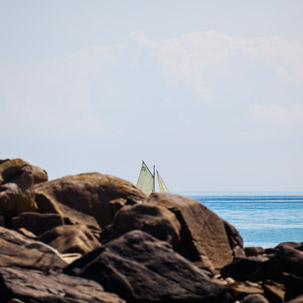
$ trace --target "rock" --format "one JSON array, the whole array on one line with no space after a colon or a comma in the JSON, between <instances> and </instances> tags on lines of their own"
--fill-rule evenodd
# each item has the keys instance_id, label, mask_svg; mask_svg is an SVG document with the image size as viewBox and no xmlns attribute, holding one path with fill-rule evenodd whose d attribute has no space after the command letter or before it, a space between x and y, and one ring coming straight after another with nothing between
<instances>
[{"instance_id":1,"label":"rock","mask_svg":"<svg viewBox=\"0 0 303 303\"><path fill-rule=\"evenodd\" d=\"M160 241L145 232L134 230L114 240L84 256L70 265L65 269L65 273L79 275L85 278L92 279L100 283L106 291L113 292L117 294L128 302L142 302L146 303L153 302L209 302L224 302L226 296L225 287L213 281L205 275L203 271L199 269L190 262L175 252L168 243Z\"/></svg>"},{"instance_id":2,"label":"rock","mask_svg":"<svg viewBox=\"0 0 303 303\"><path fill-rule=\"evenodd\" d=\"M284 285L273 281L267 280L262 283L262 286L264 290L264 296L272 303L284 303L285 290Z\"/></svg>"},{"instance_id":3,"label":"rock","mask_svg":"<svg viewBox=\"0 0 303 303\"><path fill-rule=\"evenodd\" d=\"M264 293L263 289L259 283L253 283L248 281L244 282L234 281L231 284L228 277L225 281L229 292L236 301L242 300L242 299L248 295L253 294L258 294L263 295Z\"/></svg>"},{"instance_id":4,"label":"rock","mask_svg":"<svg viewBox=\"0 0 303 303\"><path fill-rule=\"evenodd\" d=\"M152 235L156 238L160 240L166 241L175 247L180 239L180 224L173 213L161 206L146 204L138 204L133 206L126 206L116 213L113 223L106 228L101 235L101 242L104 243L108 242L132 230L138 229L146 232Z\"/></svg>"},{"instance_id":5,"label":"rock","mask_svg":"<svg viewBox=\"0 0 303 303\"><path fill-rule=\"evenodd\" d=\"M29 213L24 213L17 217L12 218L12 225L14 229L25 228L30 231L34 233L35 235L39 235L57 226L63 225L64 221L62 217L58 214L50 213L46 213L44 214L28 212Z\"/></svg>"},{"instance_id":6,"label":"rock","mask_svg":"<svg viewBox=\"0 0 303 303\"><path fill-rule=\"evenodd\" d=\"M8 302L6 303L27 303L25 302L15 298L12 299Z\"/></svg>"},{"instance_id":7,"label":"rock","mask_svg":"<svg viewBox=\"0 0 303 303\"><path fill-rule=\"evenodd\" d=\"M297 297L303 295L303 278L297 276L292 274L284 273L283 276L283 280L285 287L285 301L288 301Z\"/></svg>"},{"instance_id":8,"label":"rock","mask_svg":"<svg viewBox=\"0 0 303 303\"><path fill-rule=\"evenodd\" d=\"M289 301L286 302L288 303L303 303L303 295L301 296L299 296Z\"/></svg>"},{"instance_id":9,"label":"rock","mask_svg":"<svg viewBox=\"0 0 303 303\"><path fill-rule=\"evenodd\" d=\"M62 274L54 272L45 273L37 270L30 270L28 269L1 267L0 273L1 302L6 302L11 299L11 302L22 302L23 300L26 302L49 303L104 303L121 303L125 302L116 295L111 293L104 292L103 288L96 282L76 277L72 277Z\"/></svg>"},{"instance_id":10,"label":"rock","mask_svg":"<svg viewBox=\"0 0 303 303\"><path fill-rule=\"evenodd\" d=\"M68 264L70 264L77 260L78 259L82 257L82 254L76 253L67 253L65 254L61 254L61 258Z\"/></svg>"},{"instance_id":11,"label":"rock","mask_svg":"<svg viewBox=\"0 0 303 303\"><path fill-rule=\"evenodd\" d=\"M16 231L21 234L27 238L34 239L36 238L36 235L24 228L20 228Z\"/></svg>"},{"instance_id":12,"label":"rock","mask_svg":"<svg viewBox=\"0 0 303 303\"><path fill-rule=\"evenodd\" d=\"M231 277L236 280L241 281L245 281L247 280L252 282L257 281L265 280L267 276L265 270L265 262L269 260L265 258L251 257L245 258L235 258L232 263L227 265L221 269L221 275L224 277Z\"/></svg>"},{"instance_id":13,"label":"rock","mask_svg":"<svg viewBox=\"0 0 303 303\"><path fill-rule=\"evenodd\" d=\"M69 176L36 185L36 198L40 213L46 213L44 212L58 213L64 217L68 217L74 223L89 225L93 224L96 227L93 220L99 224L102 229L107 225L111 223L113 218L113 208L110 201L120 199L125 199L127 204L133 204L141 202L145 199L145 195L131 183L116 177L95 173L88 173L71 176ZM90 223L88 218L93 218L91 221Z\"/></svg>"},{"instance_id":14,"label":"rock","mask_svg":"<svg viewBox=\"0 0 303 303\"><path fill-rule=\"evenodd\" d=\"M17 215L23 212L30 211L37 211L37 206L35 201L34 184L34 177L31 165L24 161L20 159L15 159L13 160L4 160L0 162L0 214L6 216L10 216Z\"/></svg>"},{"instance_id":15,"label":"rock","mask_svg":"<svg viewBox=\"0 0 303 303\"><path fill-rule=\"evenodd\" d=\"M180 233L181 239L178 246L175 250L191 261L201 261L206 266L213 268L220 268L232 262L234 256L245 256L242 239L236 229L213 212L197 201L189 198L173 194L153 193L147 200L148 204L164 206L175 214L181 225L181 231Z\"/></svg>"},{"instance_id":16,"label":"rock","mask_svg":"<svg viewBox=\"0 0 303 303\"><path fill-rule=\"evenodd\" d=\"M274 258L274 261L279 264L279 268L282 274L283 271L284 272L291 273L300 277L303 277L303 252L289 246L282 246L277 249L277 250L276 254Z\"/></svg>"},{"instance_id":17,"label":"rock","mask_svg":"<svg viewBox=\"0 0 303 303\"><path fill-rule=\"evenodd\" d=\"M279 248L287 246L290 247L297 249L301 251L303 251L303 243L301 242L283 242L279 244L275 247L278 248L279 250Z\"/></svg>"},{"instance_id":18,"label":"rock","mask_svg":"<svg viewBox=\"0 0 303 303\"><path fill-rule=\"evenodd\" d=\"M124 198L116 198L118 199L111 200L109 201L109 205L111 212L113 218L117 211L118 211L123 207L129 205L133 205L137 203L129 203L132 202Z\"/></svg>"},{"instance_id":19,"label":"rock","mask_svg":"<svg viewBox=\"0 0 303 303\"><path fill-rule=\"evenodd\" d=\"M269 303L269 301L263 296L259 294L249 294L251 295L247 295L241 302L242 303Z\"/></svg>"},{"instance_id":20,"label":"rock","mask_svg":"<svg viewBox=\"0 0 303 303\"><path fill-rule=\"evenodd\" d=\"M61 253L76 253L85 254L101 246L100 242L98 241L88 227L84 225L61 225L63 226L58 226L39 236L37 240L41 241L47 244L56 249Z\"/></svg>"},{"instance_id":21,"label":"rock","mask_svg":"<svg viewBox=\"0 0 303 303\"><path fill-rule=\"evenodd\" d=\"M34 178L34 184L38 184L43 182L47 182L48 180L48 175L46 171L39 167L34 165L31 165L32 169L32 171Z\"/></svg>"},{"instance_id":22,"label":"rock","mask_svg":"<svg viewBox=\"0 0 303 303\"><path fill-rule=\"evenodd\" d=\"M44 243L32 240L25 237L15 231L0 227L0 266L16 266L30 268L40 269L44 270L49 269L64 268L67 264L60 256L58 252L54 249Z\"/></svg>"},{"instance_id":23,"label":"rock","mask_svg":"<svg viewBox=\"0 0 303 303\"><path fill-rule=\"evenodd\" d=\"M265 253L265 249L262 247L246 247L244 248L246 256L248 257L252 256L256 256L261 255Z\"/></svg>"}]
</instances>

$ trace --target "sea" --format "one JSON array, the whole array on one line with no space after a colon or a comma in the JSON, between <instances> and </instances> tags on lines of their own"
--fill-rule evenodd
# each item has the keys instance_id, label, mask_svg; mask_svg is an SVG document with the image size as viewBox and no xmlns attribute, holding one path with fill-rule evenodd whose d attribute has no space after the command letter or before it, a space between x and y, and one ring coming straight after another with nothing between
<instances>
[{"instance_id":1,"label":"sea","mask_svg":"<svg viewBox=\"0 0 303 303\"><path fill-rule=\"evenodd\" d=\"M288 241L303 242L303 193L297 194L210 194L184 193L184 195L197 200L213 211L221 217L236 227L244 241L244 246L261 246L265 248L269 248L274 247L280 243Z\"/></svg>"}]
</instances>

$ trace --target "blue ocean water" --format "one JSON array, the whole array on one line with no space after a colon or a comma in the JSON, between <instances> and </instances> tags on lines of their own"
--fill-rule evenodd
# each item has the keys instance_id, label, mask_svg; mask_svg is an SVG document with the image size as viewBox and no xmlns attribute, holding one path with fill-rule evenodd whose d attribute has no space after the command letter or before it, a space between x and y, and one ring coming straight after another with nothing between
<instances>
[{"instance_id":1,"label":"blue ocean water","mask_svg":"<svg viewBox=\"0 0 303 303\"><path fill-rule=\"evenodd\" d=\"M240 233L244 241L244 246L261 246L265 248L274 247L281 242L288 241L303 242L303 194L298 195L186 195L197 200L216 213L221 217L236 227Z\"/></svg>"}]
</instances>

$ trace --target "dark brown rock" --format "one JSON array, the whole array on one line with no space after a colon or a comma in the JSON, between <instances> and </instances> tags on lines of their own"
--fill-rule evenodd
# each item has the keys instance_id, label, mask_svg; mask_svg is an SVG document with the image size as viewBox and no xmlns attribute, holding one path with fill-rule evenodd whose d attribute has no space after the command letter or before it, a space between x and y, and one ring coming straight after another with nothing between
<instances>
[{"instance_id":1,"label":"dark brown rock","mask_svg":"<svg viewBox=\"0 0 303 303\"><path fill-rule=\"evenodd\" d=\"M161 240L166 241L175 247L180 239L180 224L173 213L161 206L146 204L138 204L133 206L126 206L116 213L113 223L106 228L101 235L102 244L108 242L132 230L138 229L146 232Z\"/></svg>"},{"instance_id":2,"label":"dark brown rock","mask_svg":"<svg viewBox=\"0 0 303 303\"><path fill-rule=\"evenodd\" d=\"M248 257L252 256L256 256L261 255L265 253L265 249L262 247L246 247L244 248L246 256Z\"/></svg>"},{"instance_id":3,"label":"dark brown rock","mask_svg":"<svg viewBox=\"0 0 303 303\"><path fill-rule=\"evenodd\" d=\"M269 302L265 297L260 294L249 294L251 295L247 295L241 302L242 303L269 303Z\"/></svg>"},{"instance_id":4,"label":"dark brown rock","mask_svg":"<svg viewBox=\"0 0 303 303\"><path fill-rule=\"evenodd\" d=\"M289 246L283 246L278 248L275 256L274 261L279 264L279 266L281 273L284 272L291 273L300 277L303 277L303 252L297 249L293 248Z\"/></svg>"},{"instance_id":5,"label":"dark brown rock","mask_svg":"<svg viewBox=\"0 0 303 303\"><path fill-rule=\"evenodd\" d=\"M57 226L63 225L64 221L62 217L58 214L50 213L44 213L46 214L27 212L29 213L24 213L17 217L12 218L12 225L14 229L25 228L30 231L34 233L35 235L39 235Z\"/></svg>"},{"instance_id":6,"label":"dark brown rock","mask_svg":"<svg viewBox=\"0 0 303 303\"><path fill-rule=\"evenodd\" d=\"M284 273L283 276L283 280L285 287L285 300L288 301L297 297L303 295L303 278L297 276L292 274L286 273Z\"/></svg>"},{"instance_id":7,"label":"dark brown rock","mask_svg":"<svg viewBox=\"0 0 303 303\"><path fill-rule=\"evenodd\" d=\"M76 253L85 254L101 246L101 244L95 237L88 227L84 225L63 225L54 228L36 238L41 241L47 244L56 249L61 253Z\"/></svg>"},{"instance_id":8,"label":"dark brown rock","mask_svg":"<svg viewBox=\"0 0 303 303\"><path fill-rule=\"evenodd\" d=\"M58 213L64 217L67 217L75 223L95 226L96 220L102 229L112 222L113 214L113 207L111 207L110 201L120 199L125 199L127 204L133 204L145 200L145 195L131 183L116 177L94 173L86 173L62 178L48 182L46 182L36 185L36 199L40 212L47 212Z\"/></svg>"},{"instance_id":9,"label":"dark brown rock","mask_svg":"<svg viewBox=\"0 0 303 303\"><path fill-rule=\"evenodd\" d=\"M279 244L275 247L278 248L279 250L279 248L287 246L290 247L297 249L301 251L303 251L303 243L301 242L283 242Z\"/></svg>"},{"instance_id":10,"label":"dark brown rock","mask_svg":"<svg viewBox=\"0 0 303 303\"><path fill-rule=\"evenodd\" d=\"M148 234L138 230L132 231L108 243L102 247L93 251L70 265L65 269L65 273L79 275L85 278L92 279L98 282L103 286L105 290L116 293L128 302L142 302L146 303L153 302L209 302L224 302L226 296L224 287L211 280L199 269L174 251L169 244L160 241Z\"/></svg>"},{"instance_id":11,"label":"dark brown rock","mask_svg":"<svg viewBox=\"0 0 303 303\"><path fill-rule=\"evenodd\" d=\"M35 201L34 184L34 177L31 165L24 161L20 159L15 159L13 160L5 160L0 163L0 214L6 216L10 216L17 215L23 212L30 211L37 211L37 206Z\"/></svg>"},{"instance_id":12,"label":"dark brown rock","mask_svg":"<svg viewBox=\"0 0 303 303\"><path fill-rule=\"evenodd\" d=\"M0 266L17 266L21 267L41 269L45 270L47 269L64 268L67 264L60 256L58 252L52 248L45 244L41 242L32 240L25 237L15 231L0 227Z\"/></svg>"},{"instance_id":13,"label":"dark brown rock","mask_svg":"<svg viewBox=\"0 0 303 303\"><path fill-rule=\"evenodd\" d=\"M236 229L213 212L197 201L186 197L172 194L165 194L153 193L147 200L147 204L159 205L164 206L175 214L181 225L181 239L176 250L182 255L192 261L201 261L206 266L213 268L220 268L232 262L234 256L245 256L242 239Z\"/></svg>"},{"instance_id":14,"label":"dark brown rock","mask_svg":"<svg viewBox=\"0 0 303 303\"><path fill-rule=\"evenodd\" d=\"M26 269L2 267L0 270L0 278L1 302L6 302L9 300L16 300L11 302L20 302L19 299L26 302L49 303L116 303L121 303L125 302L116 295L111 293L104 292L103 288L98 283L77 277L73 277L54 272L45 273L37 270L32 270Z\"/></svg>"},{"instance_id":15,"label":"dark brown rock","mask_svg":"<svg viewBox=\"0 0 303 303\"><path fill-rule=\"evenodd\" d=\"M300 296L299 296L289 301L286 302L288 303L303 303L303 295L302 295Z\"/></svg>"},{"instance_id":16,"label":"dark brown rock","mask_svg":"<svg viewBox=\"0 0 303 303\"><path fill-rule=\"evenodd\" d=\"M263 258L253 257L249 257L245 258L235 258L232 263L227 265L221 269L221 275L224 277L231 277L236 280L241 281L260 281L266 279L265 264L268 260Z\"/></svg>"},{"instance_id":17,"label":"dark brown rock","mask_svg":"<svg viewBox=\"0 0 303 303\"><path fill-rule=\"evenodd\" d=\"M284 285L270 280L269 280L262 282L262 286L264 290L264 296L272 303L284 303L285 289Z\"/></svg>"}]
</instances>

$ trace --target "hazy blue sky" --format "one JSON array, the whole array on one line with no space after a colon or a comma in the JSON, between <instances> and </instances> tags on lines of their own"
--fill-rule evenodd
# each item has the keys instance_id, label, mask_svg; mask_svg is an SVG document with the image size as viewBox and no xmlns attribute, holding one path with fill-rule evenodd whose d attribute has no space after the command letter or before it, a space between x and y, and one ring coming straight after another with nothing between
<instances>
[{"instance_id":1,"label":"hazy blue sky","mask_svg":"<svg viewBox=\"0 0 303 303\"><path fill-rule=\"evenodd\" d=\"M136 183L142 159L150 166L156 165L168 187L173 191L303 191L303 1L255 1L211 1L145 0L135 1L19 0L0 0L0 125L1 131L0 158L20 157L47 170L51 179L71 174L94 171L115 175Z\"/></svg>"}]
</instances>

